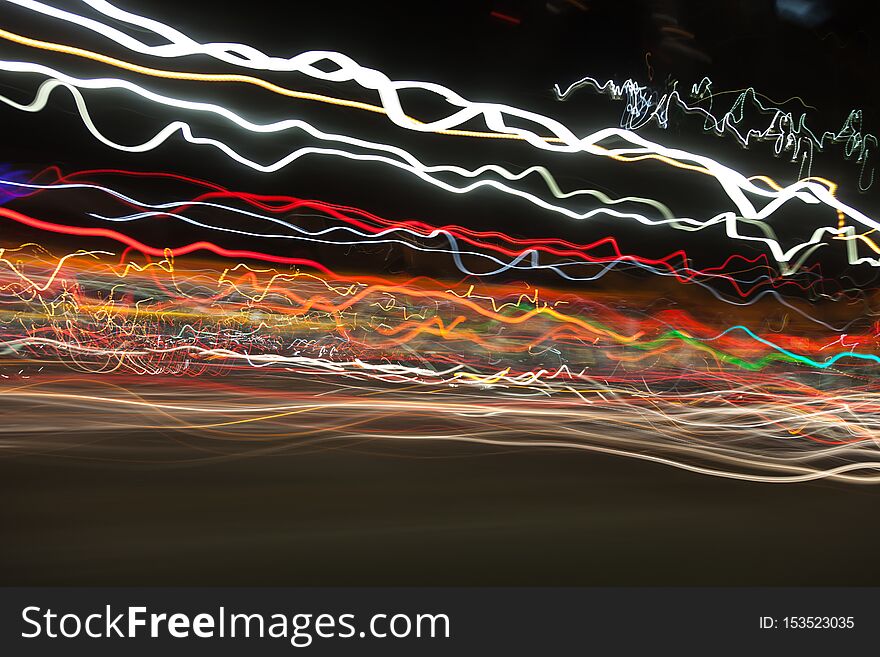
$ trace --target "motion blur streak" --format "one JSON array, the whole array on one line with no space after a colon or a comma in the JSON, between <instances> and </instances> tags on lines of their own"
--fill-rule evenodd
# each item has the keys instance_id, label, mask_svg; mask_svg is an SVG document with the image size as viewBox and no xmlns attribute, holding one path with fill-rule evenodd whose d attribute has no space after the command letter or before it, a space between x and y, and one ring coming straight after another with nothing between
<instances>
[{"instance_id":1,"label":"motion blur streak","mask_svg":"<svg viewBox=\"0 0 880 657\"><path fill-rule=\"evenodd\" d=\"M880 224L837 176L823 175L813 157L836 143L861 164L859 190L871 187L870 157L877 143L854 112L837 132L812 133L804 121L749 87L725 113L712 108L711 81L703 77L685 101L672 83L661 93L635 81L602 83L591 77L546 92L550 108L567 110L596 91L594 102L627 101L619 126L563 120L508 104L470 100L435 82L398 81L335 50L274 57L244 43L199 43L174 26L118 9L104 0L83 0L88 17L33 0L8 0L3 9L28 15L26 29L0 29L3 116L34 126L29 136L51 124L59 154L68 135L84 137L108 163L69 165L70 157L0 165L0 455L153 464L200 462L343 448L430 455L440 443L446 451L566 450L608 454L717 477L772 484L826 480L850 484L880 484L880 248L874 234ZM790 153L798 172L748 164L724 152L725 135L757 157L759 142L774 141L774 155ZM686 148L670 126L672 110L701 118ZM750 128L741 109L748 103L771 123ZM110 46L119 57L76 45L83 37ZM204 64L262 72L198 72ZM168 68L143 60L185 58L187 63ZM39 35L43 20L69 35ZM136 112L137 121L115 120L109 112Z\"/></svg>"},{"instance_id":2,"label":"motion blur streak","mask_svg":"<svg viewBox=\"0 0 880 657\"><path fill-rule=\"evenodd\" d=\"M131 425L161 433L199 431L212 441L189 454L131 453L123 457L168 460L213 458L314 447L327 441L439 440L476 442L497 447L552 447L599 451L645 459L706 474L769 482L792 482L826 478L868 484L879 480L875 419L880 397L874 385L863 383L859 359L880 360L875 354L844 351L822 356L828 345L799 336L776 334L774 344L748 330L707 335L713 329L679 312L646 314L546 289L527 294L476 295L472 283L462 292L425 278L377 285L309 273L167 256L155 262L98 251L77 251L57 258L38 245L27 244L1 252L3 400L19 410L3 427L5 451L113 459L113 433ZM774 362L808 363L822 371L836 363L837 389L827 390L768 366ZM160 381L167 376L197 377L169 394ZM862 344L877 350L877 334L849 335L847 346ZM823 360L791 352L779 344L796 345ZM635 324L639 329L629 335L613 327ZM578 372L559 362L585 363Z\"/></svg>"}]
</instances>

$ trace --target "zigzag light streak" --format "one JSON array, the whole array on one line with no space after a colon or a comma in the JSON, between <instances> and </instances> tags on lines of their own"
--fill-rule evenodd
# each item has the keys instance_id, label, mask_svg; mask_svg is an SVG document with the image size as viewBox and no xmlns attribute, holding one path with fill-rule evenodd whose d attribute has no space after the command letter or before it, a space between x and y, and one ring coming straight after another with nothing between
<instances>
[{"instance_id":1,"label":"zigzag light streak","mask_svg":"<svg viewBox=\"0 0 880 657\"><path fill-rule=\"evenodd\" d=\"M455 235L449 231L428 226L416 231L403 225L368 233L341 226L315 232L309 232L294 224L271 216L217 203L190 200L159 204L149 204L103 186L86 183L58 183L43 185L0 179L0 188L23 190L15 193L20 196L24 190L40 191L55 190L75 191L82 189L97 190L130 206L148 208L153 211L118 217L106 217L90 213L92 217L115 222L127 222L150 216L171 216L196 226L233 234L270 239L293 239L340 245L340 241L319 239L337 231L344 231L365 238L365 243L396 243L419 251L447 253L451 255L459 271L471 276L488 277L513 269L523 271L547 269L570 281L591 281L600 279L622 265L639 267L657 275L674 277L682 282L694 283L707 290L718 299L737 306L751 305L770 295L779 303L813 322L835 331L846 331L848 326L835 327L786 300L775 290L754 291L765 278L768 283L774 280L764 275L749 280L723 275L731 281L751 286L749 293L737 288L740 297L749 297L748 301L740 302L723 296L709 282L699 279L707 273L692 270L687 265L683 271L672 267L668 259L654 260L622 255L618 257L585 260L582 254L578 260L544 265L539 260L539 250L532 248L505 252L512 260L504 261L482 252L461 250ZM207 207L266 221L293 231L299 235L248 231L196 221L188 216L168 211L178 206ZM378 239L398 231L416 239L443 236L450 244L450 250L416 245L406 241ZM477 272L466 266L462 259L464 255L488 260L497 265L497 269ZM602 267L597 273L584 276L571 275L565 270L571 267L581 267L589 262ZM575 256L583 251L565 251L566 256ZM709 277L721 277L722 273L712 273ZM577 245L569 244L568 249L578 249ZM346 242L343 244L356 244L360 242ZM681 255L687 263L687 255Z\"/></svg>"},{"instance_id":2,"label":"zigzag light streak","mask_svg":"<svg viewBox=\"0 0 880 657\"><path fill-rule=\"evenodd\" d=\"M383 108L391 120L400 127L423 132L440 132L453 129L478 116L482 116L491 130L501 134L518 136L537 147L558 152L578 152L585 151L601 154L603 150L596 143L606 138L580 140L562 124L546 116L497 103L480 103L468 101L447 87L432 83L406 81L400 82L393 81L381 72L363 67L341 53L326 51L307 52L288 59L272 58L245 44L199 44L168 25L117 9L103 0L84 0L94 8L118 20L130 23L172 41L168 46L147 46L108 26L31 0L6 0L84 26L138 52L164 57L177 57L196 54L206 54L217 58L258 69L301 73L328 82L356 82L365 88L375 90L379 93ZM433 93L450 104L464 109L447 117L431 122L415 122L402 111L398 92L404 89L419 89ZM549 140L530 131L507 126L502 119L505 114L543 126L555 136ZM313 65L327 61L338 66L338 70L328 73ZM677 157L662 153L648 154L675 161ZM747 183L750 193L761 194L765 191ZM681 159L688 160L696 157L685 153ZM716 162L707 160L718 167Z\"/></svg>"},{"instance_id":3,"label":"zigzag light streak","mask_svg":"<svg viewBox=\"0 0 880 657\"><path fill-rule=\"evenodd\" d=\"M130 152L142 152L154 149L178 131L191 143L214 146L239 163L262 172L274 172L309 154L335 155L357 160L381 162L413 173L423 180L449 192L466 193L485 186L522 198L540 207L582 220L601 213L634 220L647 225L667 224L673 227L693 230L723 224L729 238L765 244L779 263L786 264L807 249L822 243L825 236L852 238L856 234L851 226L818 228L808 241L784 251L777 240L739 234L737 224L741 219L764 220L785 203L795 198L808 203L823 203L872 229L880 228L880 224L841 202L824 185L803 180L779 191L762 190L745 177L707 158L672 149L666 149L638 137L632 132L607 128L584 138L584 144L602 141L613 135L646 144L644 148L607 150L600 147L598 152L625 155L653 153L681 160L690 159L718 175L729 173L729 178L718 178L740 213L725 212L705 221L683 218L652 220L645 216L602 208L580 213L547 202L531 193L515 189L493 180L480 180L463 187L456 187L431 176L435 172L450 172L467 177L476 177L487 171L498 173L508 180L518 180L534 172L540 173L546 180L550 174L542 167L532 167L517 175L497 165L486 165L472 171L453 166L425 166L403 149L344 136L324 133L305 122L293 119L264 125L254 124L227 109L211 104L175 99L148 91L130 82L115 79L79 80L38 64L0 61L0 70L40 73L54 77L41 84L34 101L22 105L2 95L0 101L21 110L35 112L44 108L53 89L62 86L73 95L82 119L92 134L108 146ZM127 146L111 141L102 135L92 121L78 86L96 89L122 88L164 105L215 113L250 131L268 133L298 128L315 137L395 154L406 161L402 162L382 156L319 148L302 148L269 165L262 165L246 158L221 141L194 136L189 123L178 121L169 124L151 139L137 146ZM849 263L880 266L880 259L857 256L854 239L847 241ZM757 190L762 196L775 198L759 212L745 196L743 190ZM579 190L566 195L585 194L598 195L591 190ZM649 203L647 199L623 199Z\"/></svg>"},{"instance_id":4,"label":"zigzag light streak","mask_svg":"<svg viewBox=\"0 0 880 657\"><path fill-rule=\"evenodd\" d=\"M517 136L540 148L565 152L597 152L597 143L605 138L580 140L562 124L546 116L495 103L476 103L465 99L447 87L432 83L392 80L379 71L363 67L341 53L326 51L307 52L287 59L268 56L247 44L200 44L179 31L158 21L118 9L105 0L82 0L96 10L118 21L129 23L168 40L169 45L149 46L105 24L31 0L6 0L26 8L74 23L96 32L136 52L167 58L204 54L232 64L255 69L282 72L297 72L328 82L343 82L354 81L361 86L378 92L385 112L394 123L406 129L427 132L440 132L453 129L480 115L490 129L500 134ZM398 93L402 89L419 89L432 92L450 104L463 108L459 112L433 122L416 122L403 112ZM546 127L555 136L549 140L530 131L507 126L502 119L505 114ZM649 154L675 160L690 160L696 157L684 153L680 157L661 152L650 153L649 142L642 142ZM328 73L314 65L321 62L331 62L339 69ZM739 184L741 188L755 194L762 194L762 189ZM719 175L709 165L708 170L718 179ZM709 160L716 168L721 165ZM742 212L748 218L750 213Z\"/></svg>"},{"instance_id":5,"label":"zigzag light streak","mask_svg":"<svg viewBox=\"0 0 880 657\"><path fill-rule=\"evenodd\" d=\"M580 264L575 262L546 265L539 262L540 250L532 248L508 254L515 259L506 262L485 253L460 249L454 234L448 230L435 228L417 231L405 226L396 226L367 233L348 226L337 226L318 231L310 232L292 223L268 215L218 203L194 200L183 200L158 204L152 204L140 201L103 186L86 183L58 183L47 185L20 182L0 179L0 188L4 187L22 190L66 190L89 189L100 191L121 201L126 204L147 209L143 212L111 217L88 213L91 217L113 222L128 222L150 217L169 216L198 227L245 236L272 239L298 239L328 244L349 245L363 243L364 238L375 244L398 244L421 251L442 253L454 255L456 264L464 274L479 276L490 276L514 269L548 269L569 280L595 280L594 277L583 278L570 276L561 270L565 267ZM300 234L256 232L205 223L171 210L185 206L212 208L272 223ZM429 239L442 236L450 243L451 249L418 246L410 242L384 237L401 232L414 238ZM462 264L461 256L472 256L490 261L499 268L486 272L476 272L468 269ZM341 242L337 240L318 239L339 232L346 232L363 239L354 242ZM660 269L650 266L658 261L622 256L616 262L632 262L637 265L647 265L650 270L660 273ZM595 262L583 259L582 263ZM527 260L529 264L519 265Z\"/></svg>"}]
</instances>

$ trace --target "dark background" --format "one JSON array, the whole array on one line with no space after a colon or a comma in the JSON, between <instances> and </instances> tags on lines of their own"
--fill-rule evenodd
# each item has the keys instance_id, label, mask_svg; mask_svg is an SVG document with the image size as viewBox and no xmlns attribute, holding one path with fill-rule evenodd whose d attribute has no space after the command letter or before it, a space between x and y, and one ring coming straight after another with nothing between
<instances>
[{"instance_id":1,"label":"dark background","mask_svg":"<svg viewBox=\"0 0 880 657\"><path fill-rule=\"evenodd\" d=\"M775 485L732 482L626 460L569 452L522 451L511 455L449 447L447 458L420 459L413 451L404 458L345 450L241 460L213 466L135 468L121 464L98 466L62 460L52 463L8 459L0 462L0 488L4 501L0 517L6 530L0 549L3 584L167 585L876 585L880 580L875 553L880 534L875 517L880 497L877 488L825 484Z\"/></svg>"},{"instance_id":2,"label":"dark background","mask_svg":"<svg viewBox=\"0 0 880 657\"><path fill-rule=\"evenodd\" d=\"M876 555L880 490L820 483L782 486L731 482L598 455L529 451L503 455L458 447L431 459L340 451L185 467L110 466L78 461L0 457L1 576L3 584L791 584L880 585ZM395 79L423 79L442 83L470 98L505 102L561 117L579 133L617 122L622 107L582 92L565 105L554 102L549 88L584 76L662 82L668 74L689 84L708 74L718 90L754 86L778 101L798 94L818 109L809 119L820 129L837 130L851 108L861 107L870 131L877 118L877 56L870 2L806 3L814 8L798 20L772 2L581 2L586 11L566 2L307 2L282 3L253 1L242 3L123 2L121 6L177 25L199 40L248 42L276 55L314 49L339 50ZM537 222L531 209L489 193L461 199L443 196L386 169L340 169L338 163L317 161L268 178L175 143L147 155L123 155L97 146L72 114L69 97L39 115L22 117L4 108L6 161L35 170L52 163L67 169L94 167L176 170L247 190L294 194L359 206L391 217L492 227L502 215L513 233L565 234L570 225L554 217ZM769 146L743 152L731 141L702 136L697 125L685 122L667 132L647 130L647 136L701 148L712 138L712 155L745 169L794 176L797 167L772 160ZM857 165L842 160L839 149L821 157L826 174L846 184L840 194L863 209L875 207L874 193L856 194ZM105 125L125 133L164 115L144 116L141 105L121 98L103 108ZM21 9L2 7L4 25L32 36L70 42L70 34L48 19L29 22ZM328 127L383 136L382 119L362 118L349 127L350 110L302 107L303 116L321 116ZM250 90L241 92L237 108L259 118L290 114L285 105ZM631 183L625 178L607 180L595 164L567 173L569 185L587 179L614 191ZM519 150L503 143L479 152L517 166L533 162ZM437 161L469 152L439 139L424 151ZM631 182L651 191L668 183L651 179L663 167L648 165ZM671 17L694 38L670 37L659 14ZM80 45L112 52L102 40L82 34ZM179 236L170 226L150 235L157 244ZM219 70L194 59L191 70ZM491 16L492 10L520 20L518 24ZM679 237L645 246L662 250ZM705 198L695 182L694 204ZM23 50L4 43L4 53Z\"/></svg>"}]
</instances>

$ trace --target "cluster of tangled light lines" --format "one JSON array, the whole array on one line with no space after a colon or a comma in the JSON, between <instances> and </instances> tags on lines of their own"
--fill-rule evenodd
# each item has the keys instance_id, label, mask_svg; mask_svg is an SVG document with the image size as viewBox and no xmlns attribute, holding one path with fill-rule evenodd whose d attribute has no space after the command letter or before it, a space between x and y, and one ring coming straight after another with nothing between
<instances>
[{"instance_id":1,"label":"cluster of tangled light lines","mask_svg":"<svg viewBox=\"0 0 880 657\"><path fill-rule=\"evenodd\" d=\"M842 154L859 164L858 189L864 192L872 186L874 181L873 153L878 147L877 135L863 131L863 111L855 108L845 118L839 130L817 133L807 126L807 110L812 108L799 97L788 99L787 103L799 104L799 111L787 111L751 87L735 91L713 92L711 79L704 77L690 88L688 103L678 90L679 82L674 80L667 83L668 90L656 90L630 79L618 84L609 79L603 83L594 78L587 76L567 86L564 90L557 84L552 88L559 101L569 100L579 89L586 88L605 94L613 100L623 100L625 105L620 125L629 130L637 130L652 124L667 130L670 124L670 110L702 117L704 130L720 135L731 134L742 147L749 147L753 141L772 142L774 155L789 154L790 161L799 165L799 178L811 176L815 156L832 145L842 145ZM717 96L731 93L736 95L724 112L713 111ZM748 127L745 114L751 109L762 122L761 127Z\"/></svg>"},{"instance_id":2,"label":"cluster of tangled light lines","mask_svg":"<svg viewBox=\"0 0 880 657\"><path fill-rule=\"evenodd\" d=\"M3 115L27 123L66 92L76 108L67 130L86 130L113 164L114 152L220 153L232 172L242 167L270 176L277 193L255 193L177 172L121 168L71 170L48 160L39 172L5 164L0 171L0 398L0 455L47 454L109 460L170 461L236 458L344 445L389 451L402 442L481 444L483 449L566 449L613 454L728 478L777 483L828 479L853 483L880 483L879 421L880 314L876 309L877 221L843 200L837 182L816 176L786 181L729 167L712 157L662 145L635 133L649 111L662 123L659 108L634 108L630 123L580 135L557 119L510 105L468 99L438 83L397 81L336 51L274 57L244 43L199 43L176 28L97 0L82 0L79 12L34 0L8 0L0 7L28 30L0 24ZM546 230L525 237L500 214L487 229L431 213L415 218L287 193L290 173L311 159L337 162L351 174L367 168L383 171L391 190L403 186L427 200L447 194L517 203ZM665 197L562 185L582 167L631 171L671 181ZM128 138L101 126L101 106L121 96L151 108ZM259 122L223 94L231 87L259 94L283 119ZM405 99L414 89L431 95L442 116L429 121L407 112ZM690 184L712 190L712 207L694 209L681 199ZM350 113L349 135L321 127L323 111ZM461 159L435 162L431 145L440 139ZM646 243L661 234L682 244L659 255ZM617 225L645 234L644 250L614 232ZM516 155L521 167L491 161L499 146ZM70 35L63 43L40 36L47 26ZM391 252L407 262L404 273L385 266ZM706 250L698 236L711 234L724 246ZM714 131L736 130L736 122L725 116ZM778 219L793 211L803 218L793 227ZM846 267L831 275L824 253ZM869 139L859 137L865 164Z\"/></svg>"}]
</instances>

